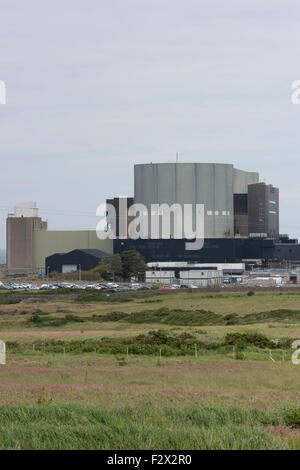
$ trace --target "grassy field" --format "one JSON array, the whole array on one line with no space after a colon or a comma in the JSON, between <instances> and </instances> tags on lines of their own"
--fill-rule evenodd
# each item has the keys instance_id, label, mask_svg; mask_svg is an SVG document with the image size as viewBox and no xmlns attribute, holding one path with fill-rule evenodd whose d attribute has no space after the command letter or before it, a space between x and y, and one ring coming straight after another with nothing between
<instances>
[{"instance_id":1,"label":"grassy field","mask_svg":"<svg viewBox=\"0 0 300 470\"><path fill-rule=\"evenodd\" d=\"M0 339L7 343L7 365L0 367L0 449L74 448L119 449L279 449L283 448L300 449L300 367L291 363L291 342L300 337L300 293L296 291L257 292L253 295L225 290L220 292L198 291L126 296L113 296L106 298L102 295L76 293L70 298L63 295L0 294Z\"/></svg>"},{"instance_id":2,"label":"grassy field","mask_svg":"<svg viewBox=\"0 0 300 470\"><path fill-rule=\"evenodd\" d=\"M18 407L11 409L0 407L0 449L113 449L117 450L136 449L170 449L174 450L197 449L209 450L252 449L285 449L297 445L297 439L293 431L296 410L269 412L254 409L246 410L237 407L229 408L217 407L213 408L193 406L185 408L171 408L157 409L148 405L141 408L116 408L112 410L89 408L76 405L62 406L48 406L44 404L30 408ZM278 436L283 427L289 430L289 437L285 441Z\"/></svg>"}]
</instances>

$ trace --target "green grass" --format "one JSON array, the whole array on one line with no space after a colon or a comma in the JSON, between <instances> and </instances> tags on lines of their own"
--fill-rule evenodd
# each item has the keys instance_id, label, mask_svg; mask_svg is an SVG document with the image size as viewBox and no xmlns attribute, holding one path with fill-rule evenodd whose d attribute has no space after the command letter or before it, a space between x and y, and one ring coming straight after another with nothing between
<instances>
[{"instance_id":1,"label":"green grass","mask_svg":"<svg viewBox=\"0 0 300 470\"><path fill-rule=\"evenodd\" d=\"M0 294L0 338L7 343L7 365L0 368L0 448L7 449L261 449L300 449L299 368L291 363L291 341L300 337L300 293L287 291L257 292L251 297L245 292L232 292L225 290L221 292L200 292L152 293L121 296L114 294L104 299L103 293L86 291L87 296L78 301L83 292L45 291L42 296L35 292ZM275 362L270 360L269 349Z\"/></svg>"},{"instance_id":2,"label":"green grass","mask_svg":"<svg viewBox=\"0 0 300 470\"><path fill-rule=\"evenodd\" d=\"M157 409L150 405L137 408L128 407L116 409L91 408L74 405L46 405L42 404L31 407L0 407L0 449L114 449L172 449L176 450L193 449L209 450L216 449L230 450L259 449L288 449L288 443L266 431L266 427L281 424L287 427L286 418L290 410L279 410L272 412L253 409L245 410L241 408L201 407L194 406L180 409L173 408Z\"/></svg>"}]
</instances>

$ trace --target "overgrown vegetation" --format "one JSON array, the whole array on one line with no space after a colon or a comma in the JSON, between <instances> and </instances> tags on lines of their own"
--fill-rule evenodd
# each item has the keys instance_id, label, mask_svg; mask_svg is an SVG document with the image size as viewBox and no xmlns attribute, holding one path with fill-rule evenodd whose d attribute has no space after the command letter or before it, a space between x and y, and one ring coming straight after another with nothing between
<instances>
[{"instance_id":1,"label":"overgrown vegetation","mask_svg":"<svg viewBox=\"0 0 300 470\"><path fill-rule=\"evenodd\" d=\"M99 340L95 339L73 340L69 341L63 340L53 340L55 339L34 342L35 351L58 353L66 352L70 353L79 354L93 352L102 354L106 353L111 354L124 354L128 351L130 354L139 355L156 355L161 351L164 356L182 356L195 354L195 348L199 351L213 351L218 354L224 354L232 352L232 346L235 346L237 352L248 348L269 349L289 349L293 340L291 338L283 339L279 342L275 342L263 335L257 333L249 334L234 333L226 335L223 341L215 342L208 342L200 341L196 335L184 332L176 335L164 330L155 330L148 333L130 337L104 337ZM32 350L33 344L28 342L24 343L20 343L16 341L7 342L7 347L11 353L23 353ZM243 356L237 356L236 359L243 359ZM39 320L43 323L43 316ZM68 315L65 317L72 317L72 315ZM54 322L58 322L55 318Z\"/></svg>"},{"instance_id":2,"label":"overgrown vegetation","mask_svg":"<svg viewBox=\"0 0 300 470\"><path fill-rule=\"evenodd\" d=\"M123 312L114 312L102 315L99 321L125 321L129 323L158 323L174 325L189 326L231 325L236 325L251 324L270 321L283 322L291 321L296 322L300 322L300 311L282 309L257 313L248 314L243 316L235 313L224 315L214 313L214 312L201 309L195 310L170 309L166 307L162 307L156 310L144 310L127 314Z\"/></svg>"},{"instance_id":3,"label":"overgrown vegetation","mask_svg":"<svg viewBox=\"0 0 300 470\"><path fill-rule=\"evenodd\" d=\"M17 304L21 302L22 300L22 298L15 297L14 295L13 297L11 296L6 294L2 294L1 296L0 294L0 305L4 305Z\"/></svg>"},{"instance_id":4,"label":"overgrown vegetation","mask_svg":"<svg viewBox=\"0 0 300 470\"><path fill-rule=\"evenodd\" d=\"M228 333L225 338L225 343L231 345L237 346L239 350L244 349L249 346L253 346L264 349L274 349L278 348L283 349L289 349L294 339L288 338L283 338L275 342L275 341L271 340L264 335L259 333Z\"/></svg>"},{"instance_id":5,"label":"overgrown vegetation","mask_svg":"<svg viewBox=\"0 0 300 470\"><path fill-rule=\"evenodd\" d=\"M195 449L207 450L288 449L288 442L269 433L270 427L274 426L299 427L299 422L290 417L299 416L299 408L268 411L256 409L193 406L182 408L156 408L149 404L142 407L110 409L84 407L77 405L55 405L50 397L40 397L38 405L31 407L0 407L0 449L48 449L112 449L116 450L129 449L172 449L176 450Z\"/></svg>"}]
</instances>

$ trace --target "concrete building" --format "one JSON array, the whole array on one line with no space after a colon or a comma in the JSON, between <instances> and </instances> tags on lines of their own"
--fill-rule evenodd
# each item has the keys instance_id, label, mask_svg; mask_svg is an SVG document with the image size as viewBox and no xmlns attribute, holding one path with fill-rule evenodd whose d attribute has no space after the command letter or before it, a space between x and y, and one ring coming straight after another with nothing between
<instances>
[{"instance_id":1,"label":"concrete building","mask_svg":"<svg viewBox=\"0 0 300 470\"><path fill-rule=\"evenodd\" d=\"M169 270L150 270L145 272L145 278L146 282L152 283L171 284L175 282L175 271Z\"/></svg>"},{"instance_id":2,"label":"concrete building","mask_svg":"<svg viewBox=\"0 0 300 470\"><path fill-rule=\"evenodd\" d=\"M204 268L200 270L194 269L187 269L181 270L176 267L176 269L169 269L168 270L166 266L165 269L155 269L146 271L146 282L165 284L167 285L172 284L178 281L180 285L188 287L188 286L193 285L199 287L203 287L214 286L222 283L223 277L223 272L219 270L210 269Z\"/></svg>"},{"instance_id":3,"label":"concrete building","mask_svg":"<svg viewBox=\"0 0 300 470\"><path fill-rule=\"evenodd\" d=\"M178 204L183 208L185 204L193 204L192 223L195 230L196 217L195 210L196 204L204 204L204 220L205 238L222 238L234 236L234 194L248 194L248 185L259 182L259 173L236 170L232 164L197 163L172 163L135 165L134 171L134 202L146 206L148 213L153 216L152 204L166 204L171 205ZM175 213L170 230L170 237L180 238L175 235L182 232L182 223L179 216ZM161 230L157 238L168 238ZM149 224L151 228L151 221L149 217Z\"/></svg>"},{"instance_id":4,"label":"concrete building","mask_svg":"<svg viewBox=\"0 0 300 470\"><path fill-rule=\"evenodd\" d=\"M33 232L33 264L35 268L44 271L45 263L46 258L56 253L66 253L78 249L96 249L109 254L113 254L113 240L108 238L101 240L98 238L95 230L83 230L81 231L53 231L41 232L37 231Z\"/></svg>"},{"instance_id":5,"label":"concrete building","mask_svg":"<svg viewBox=\"0 0 300 470\"><path fill-rule=\"evenodd\" d=\"M45 232L47 229L47 222L42 220L38 215L38 210L35 203L16 204L14 214L8 214L6 228L6 242L7 246L6 250L7 256L7 268L10 270L17 270L21 269L30 270L34 269L33 254L33 236L34 232Z\"/></svg>"},{"instance_id":6,"label":"concrete building","mask_svg":"<svg viewBox=\"0 0 300 470\"><path fill-rule=\"evenodd\" d=\"M183 272L184 270L189 271L195 270L196 271L217 271L222 274L242 274L245 270L245 263L210 263L184 262L175 261L171 262L150 262L146 265L151 269L156 271L165 270L174 270L176 276L178 277L179 272Z\"/></svg>"},{"instance_id":7,"label":"concrete building","mask_svg":"<svg viewBox=\"0 0 300 470\"><path fill-rule=\"evenodd\" d=\"M264 234L269 237L277 239L279 236L279 189L264 183L257 183L255 184L250 184L248 190L248 206L249 234Z\"/></svg>"},{"instance_id":8,"label":"concrete building","mask_svg":"<svg viewBox=\"0 0 300 470\"><path fill-rule=\"evenodd\" d=\"M45 266L45 261L47 257L56 253L67 253L73 250L80 249L97 249L109 254L113 254L113 240L108 237L102 240L97 237L96 230L68 231L47 231L47 222L42 220L38 215L38 210L35 203L26 203L24 204L17 204L13 214L9 214L6 221L7 265L8 270L15 273L40 271L44 272Z\"/></svg>"},{"instance_id":9,"label":"concrete building","mask_svg":"<svg viewBox=\"0 0 300 470\"><path fill-rule=\"evenodd\" d=\"M216 270L207 270L201 269L203 270L188 270L180 271L180 285L186 286L193 285L199 287L205 287L214 286L222 284L223 278L223 272Z\"/></svg>"}]
</instances>

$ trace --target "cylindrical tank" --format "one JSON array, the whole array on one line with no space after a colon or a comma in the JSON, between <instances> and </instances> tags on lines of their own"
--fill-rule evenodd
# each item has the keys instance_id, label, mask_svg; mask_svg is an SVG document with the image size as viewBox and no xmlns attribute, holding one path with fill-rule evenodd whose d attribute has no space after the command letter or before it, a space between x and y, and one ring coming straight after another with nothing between
<instances>
[{"instance_id":1,"label":"cylindrical tank","mask_svg":"<svg viewBox=\"0 0 300 470\"><path fill-rule=\"evenodd\" d=\"M175 203L182 205L191 203L195 208L197 204L203 204L205 213L204 222L204 228L205 238L221 238L234 235L233 193L237 190L241 193L247 193L249 183L258 181L258 174L234 170L233 164L195 163L161 163L157 164L136 164L134 170L134 202L140 204L144 204L150 213L152 204L166 204L171 205ZM195 215L193 211L193 224L195 224Z\"/></svg>"}]
</instances>

